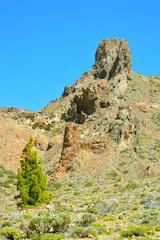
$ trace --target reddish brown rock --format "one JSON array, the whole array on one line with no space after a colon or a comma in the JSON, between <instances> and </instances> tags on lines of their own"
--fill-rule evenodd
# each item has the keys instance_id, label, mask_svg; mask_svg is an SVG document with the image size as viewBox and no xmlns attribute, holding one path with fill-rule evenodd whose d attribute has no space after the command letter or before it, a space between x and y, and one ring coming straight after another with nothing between
<instances>
[{"instance_id":1,"label":"reddish brown rock","mask_svg":"<svg viewBox=\"0 0 160 240\"><path fill-rule=\"evenodd\" d=\"M54 137L49 141L47 148L47 151L55 146L60 145L58 144L62 144L63 141L62 136L58 135Z\"/></svg>"},{"instance_id":2,"label":"reddish brown rock","mask_svg":"<svg viewBox=\"0 0 160 240\"><path fill-rule=\"evenodd\" d=\"M83 150L90 151L96 154L103 154L106 150L107 152L108 146L108 142L107 138L104 134L100 133L101 134L98 134L92 137L88 143L83 142L81 143L82 147Z\"/></svg>"},{"instance_id":3,"label":"reddish brown rock","mask_svg":"<svg viewBox=\"0 0 160 240\"><path fill-rule=\"evenodd\" d=\"M147 167L143 165L141 165L138 170L138 177L149 177L154 175L155 173L155 171L153 167L149 165Z\"/></svg>"},{"instance_id":4,"label":"reddish brown rock","mask_svg":"<svg viewBox=\"0 0 160 240\"><path fill-rule=\"evenodd\" d=\"M35 145L37 149L44 150L46 150L47 146L47 143L45 137L42 135L37 135L34 141L34 145Z\"/></svg>"},{"instance_id":5,"label":"reddish brown rock","mask_svg":"<svg viewBox=\"0 0 160 240\"><path fill-rule=\"evenodd\" d=\"M80 140L80 136L79 131L75 123L69 122L65 129L63 144L63 147L61 155L61 158L57 166L56 166L52 175L53 178L57 178L58 179L64 177L69 170L72 171L76 168L76 161L74 161L77 155L80 151L81 147Z\"/></svg>"},{"instance_id":6,"label":"reddish brown rock","mask_svg":"<svg viewBox=\"0 0 160 240\"><path fill-rule=\"evenodd\" d=\"M0 135L1 133L0 142L0 164L2 164L6 169L11 170L15 172L17 172L17 170L20 166L20 157L23 149L25 145L28 141L31 136L34 140L35 135L36 136L34 132L32 131L26 130L22 125L18 125L17 123L10 119L3 119L3 121L0 121ZM42 150L36 148L34 149L39 153L37 154L41 154Z\"/></svg>"}]
</instances>

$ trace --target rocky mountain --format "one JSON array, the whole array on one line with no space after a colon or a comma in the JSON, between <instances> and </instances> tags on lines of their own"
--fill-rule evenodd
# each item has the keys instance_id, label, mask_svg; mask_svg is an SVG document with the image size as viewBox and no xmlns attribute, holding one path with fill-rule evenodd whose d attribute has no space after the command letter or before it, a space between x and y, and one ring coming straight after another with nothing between
<instances>
[{"instance_id":1,"label":"rocky mountain","mask_svg":"<svg viewBox=\"0 0 160 240\"><path fill-rule=\"evenodd\" d=\"M24 109L11 108L0 108L0 239L35 239L39 240L64 239L97 239L101 240L130 239L152 240L160 238L160 188L159 184L160 172L160 78L155 76L147 77L131 71L131 54L126 40L104 39L99 45L96 51L94 64L90 72L86 72L69 87L65 87L61 97L57 100L52 101L39 111L32 112ZM16 174L21 153L30 136L34 139L35 149L38 153L40 163L47 178L47 191L51 193L53 197L51 203L29 209L23 209L19 208L17 196L18 195Z\"/></svg>"},{"instance_id":2,"label":"rocky mountain","mask_svg":"<svg viewBox=\"0 0 160 240\"><path fill-rule=\"evenodd\" d=\"M52 101L39 111L32 112L24 109L17 109L13 107L0 109L0 162L5 167L16 172L19 162L19 157L24 146L31 135L34 139L35 147L38 152L44 170L48 173L48 177L54 179L60 179L71 173L90 176L99 176L104 175L112 170L123 172L125 171L126 177L133 179L156 174L160 171L160 161L159 156L160 148L160 78L155 76L147 77L131 71L131 56L130 49L126 40L122 39L121 41L114 38L110 40L106 39L99 43L96 51L94 64L90 72L86 72L69 87L65 87L61 97L57 100Z\"/></svg>"}]
</instances>

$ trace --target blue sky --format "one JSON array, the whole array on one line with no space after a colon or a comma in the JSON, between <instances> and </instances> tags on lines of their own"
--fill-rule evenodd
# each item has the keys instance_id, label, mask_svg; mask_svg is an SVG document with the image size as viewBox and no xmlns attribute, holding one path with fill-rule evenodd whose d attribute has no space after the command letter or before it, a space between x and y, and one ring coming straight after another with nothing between
<instances>
[{"instance_id":1,"label":"blue sky","mask_svg":"<svg viewBox=\"0 0 160 240\"><path fill-rule=\"evenodd\" d=\"M119 39L125 38L128 42L131 51L132 59L132 70L141 74L150 76L153 75L160 76L160 0L113 0L115 1L107 0L0 0L0 84L1 88L0 101L0 107L13 106L20 108L25 108L31 110L38 110L45 106L48 102L56 98L59 98L63 91L65 85L69 86L86 71L90 70L94 62L95 51L100 41L106 38L110 39L115 37Z\"/></svg>"}]
</instances>

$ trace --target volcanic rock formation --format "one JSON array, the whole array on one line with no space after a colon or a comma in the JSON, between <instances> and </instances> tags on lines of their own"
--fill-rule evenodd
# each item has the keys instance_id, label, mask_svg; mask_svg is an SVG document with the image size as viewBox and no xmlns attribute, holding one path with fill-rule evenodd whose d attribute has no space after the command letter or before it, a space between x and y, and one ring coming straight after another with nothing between
<instances>
[{"instance_id":1,"label":"volcanic rock formation","mask_svg":"<svg viewBox=\"0 0 160 240\"><path fill-rule=\"evenodd\" d=\"M80 136L79 131L75 123L71 123L71 122L66 126L64 134L63 147L61 155L61 158L59 162L55 168L52 175L53 178L60 178L65 176L66 172L75 170L75 160L74 162L76 156L80 151L81 147L80 140Z\"/></svg>"},{"instance_id":2,"label":"volcanic rock formation","mask_svg":"<svg viewBox=\"0 0 160 240\"><path fill-rule=\"evenodd\" d=\"M1 136L0 151L1 157L0 161L6 166L10 166L15 171L19 164L19 156L25 144L28 140L29 136L33 136L36 149L42 159L43 170L47 172L48 175L58 179L73 171L78 174L90 176L90 174L100 174L116 169L120 169L122 163L125 164L126 177L131 177L149 176L159 171L159 146L160 132L159 128L160 110L160 90L159 77L146 77L131 71L131 56L127 41L123 39L119 40L115 39L105 39L98 45L95 56L95 61L91 70L82 74L71 86L65 88L61 97L57 100L50 101L44 108L39 111L32 112L24 109L18 109L13 107L0 109L0 120ZM10 163L14 158L14 164ZM147 167L144 170L141 166Z\"/></svg>"},{"instance_id":3,"label":"volcanic rock formation","mask_svg":"<svg viewBox=\"0 0 160 240\"><path fill-rule=\"evenodd\" d=\"M127 41L123 39L120 41L115 38L114 38L110 40L106 39L102 41L101 42L98 47L96 51L95 58L95 62L90 72L94 75L95 78L97 78L109 80L117 75L121 74L122 73L127 73L130 71L131 67L131 56Z\"/></svg>"}]
</instances>

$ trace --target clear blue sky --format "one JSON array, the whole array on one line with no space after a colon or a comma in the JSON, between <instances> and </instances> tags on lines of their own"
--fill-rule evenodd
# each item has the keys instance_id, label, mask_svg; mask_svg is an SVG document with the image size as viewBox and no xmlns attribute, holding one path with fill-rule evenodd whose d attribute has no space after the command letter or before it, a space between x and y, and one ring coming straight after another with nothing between
<instances>
[{"instance_id":1,"label":"clear blue sky","mask_svg":"<svg viewBox=\"0 0 160 240\"><path fill-rule=\"evenodd\" d=\"M91 0L0 0L0 86L1 90L0 97L0 107L13 106L20 108L25 108L31 110L38 110L45 106L48 102L56 98L59 98L63 91L65 85L69 86L86 71L90 70L94 62L95 51L100 41L106 38L116 38L120 39L125 38L130 46L132 58L132 70L143 75L156 75L160 76L160 0Z\"/></svg>"}]
</instances>

